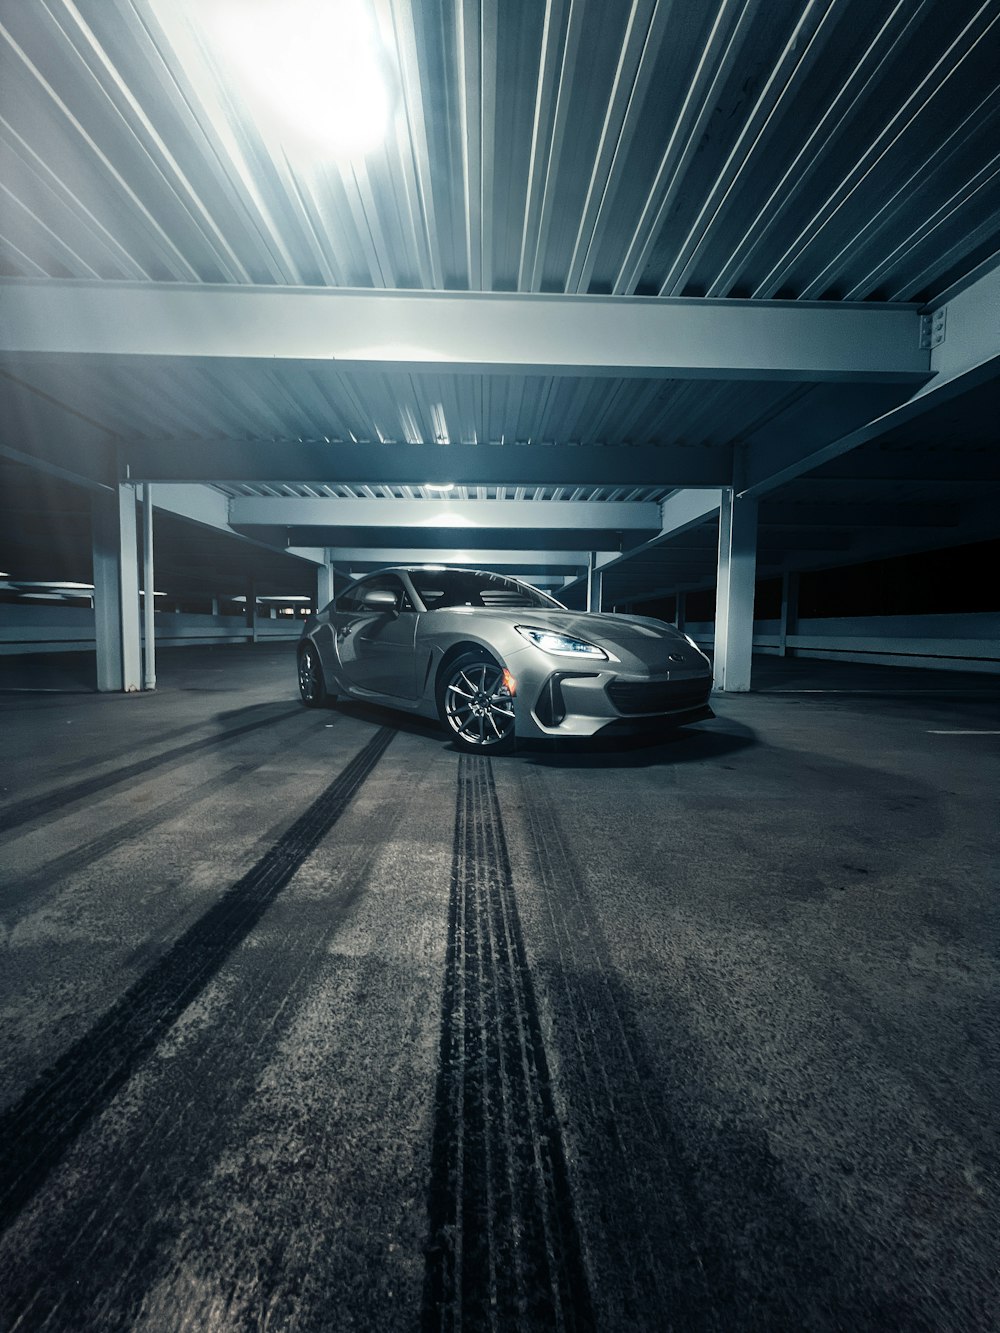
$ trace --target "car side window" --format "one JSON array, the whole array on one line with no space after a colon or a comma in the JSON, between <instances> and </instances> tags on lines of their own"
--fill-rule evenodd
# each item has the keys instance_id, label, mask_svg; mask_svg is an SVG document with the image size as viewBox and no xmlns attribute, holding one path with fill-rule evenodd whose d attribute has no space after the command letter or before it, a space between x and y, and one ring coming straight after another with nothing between
<instances>
[{"instance_id":1,"label":"car side window","mask_svg":"<svg viewBox=\"0 0 1000 1333\"><path fill-rule=\"evenodd\" d=\"M374 590L391 591L396 597L397 609L401 611L414 611L415 607L401 580L396 575L383 575L366 579L356 584L340 596L335 602L337 613L357 613L365 610L364 603L365 594Z\"/></svg>"},{"instance_id":2,"label":"car side window","mask_svg":"<svg viewBox=\"0 0 1000 1333\"><path fill-rule=\"evenodd\" d=\"M359 608L364 591L368 585L366 581L354 585L338 596L335 600L334 606L337 613L341 614L355 611Z\"/></svg>"}]
</instances>

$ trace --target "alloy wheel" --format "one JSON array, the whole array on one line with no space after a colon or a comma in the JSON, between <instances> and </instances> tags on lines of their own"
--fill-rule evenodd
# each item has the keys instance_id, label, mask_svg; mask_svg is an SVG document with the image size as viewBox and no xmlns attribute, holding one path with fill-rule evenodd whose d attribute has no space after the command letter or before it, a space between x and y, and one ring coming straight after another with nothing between
<instances>
[{"instance_id":1,"label":"alloy wheel","mask_svg":"<svg viewBox=\"0 0 1000 1333\"><path fill-rule=\"evenodd\" d=\"M303 701L309 706L318 707L324 702L325 688L318 657L314 649L305 647L299 655L298 674L300 693Z\"/></svg>"},{"instance_id":2,"label":"alloy wheel","mask_svg":"<svg viewBox=\"0 0 1000 1333\"><path fill-rule=\"evenodd\" d=\"M457 738L466 745L480 749L491 749L506 746L512 738L515 718L513 698L507 685L503 668L492 662L457 663L446 681L443 694L445 719Z\"/></svg>"}]
</instances>

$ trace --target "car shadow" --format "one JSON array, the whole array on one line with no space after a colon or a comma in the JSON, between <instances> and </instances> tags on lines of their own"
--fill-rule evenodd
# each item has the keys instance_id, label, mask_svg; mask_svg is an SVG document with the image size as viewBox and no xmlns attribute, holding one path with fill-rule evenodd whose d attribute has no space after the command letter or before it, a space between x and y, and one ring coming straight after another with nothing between
<instances>
[{"instance_id":1,"label":"car shadow","mask_svg":"<svg viewBox=\"0 0 1000 1333\"><path fill-rule=\"evenodd\" d=\"M717 759L757 743L756 733L750 728L730 720L713 719L684 727L656 730L632 736L573 738L521 742L512 758L545 768L631 768L673 765Z\"/></svg>"},{"instance_id":2,"label":"car shadow","mask_svg":"<svg viewBox=\"0 0 1000 1333\"><path fill-rule=\"evenodd\" d=\"M656 728L634 735L626 735L520 740L512 753L488 756L493 759L553 768L624 768L696 762L719 758L757 743L756 733L749 727L729 719L714 718L679 728ZM436 721L353 700L340 700L335 706L335 712L434 741L453 753L460 753Z\"/></svg>"}]
</instances>

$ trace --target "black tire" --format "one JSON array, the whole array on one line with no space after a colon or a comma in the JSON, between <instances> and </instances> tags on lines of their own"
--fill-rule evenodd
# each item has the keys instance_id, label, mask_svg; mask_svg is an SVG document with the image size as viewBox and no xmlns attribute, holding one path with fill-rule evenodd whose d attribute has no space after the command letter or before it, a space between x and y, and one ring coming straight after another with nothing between
<instances>
[{"instance_id":1,"label":"black tire","mask_svg":"<svg viewBox=\"0 0 1000 1333\"><path fill-rule=\"evenodd\" d=\"M438 709L441 720L456 747L463 752L482 754L510 753L515 747L514 699L504 680L504 668L484 652L471 651L454 660L442 673L438 685Z\"/></svg>"},{"instance_id":2,"label":"black tire","mask_svg":"<svg viewBox=\"0 0 1000 1333\"><path fill-rule=\"evenodd\" d=\"M327 690L318 651L312 641L306 641L300 648L298 654L298 678L301 700L307 707L322 708L330 706L335 699Z\"/></svg>"}]
</instances>

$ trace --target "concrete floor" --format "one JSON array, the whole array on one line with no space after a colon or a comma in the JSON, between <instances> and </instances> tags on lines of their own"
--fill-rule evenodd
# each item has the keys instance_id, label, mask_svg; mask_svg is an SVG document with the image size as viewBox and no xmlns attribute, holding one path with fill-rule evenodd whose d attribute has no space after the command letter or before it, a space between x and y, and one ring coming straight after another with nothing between
<instances>
[{"instance_id":1,"label":"concrete floor","mask_svg":"<svg viewBox=\"0 0 1000 1333\"><path fill-rule=\"evenodd\" d=\"M87 667L71 657L0 663L0 929L0 1121L0 1328L7 1330L767 1330L984 1330L998 1327L998 825L1000 682L995 678L762 658L753 694L716 699L717 717L666 741L527 750L509 759L460 758L435 727L359 706L314 713L296 703L292 645L179 650L161 655L157 693L133 698L87 693Z\"/></svg>"}]
</instances>

